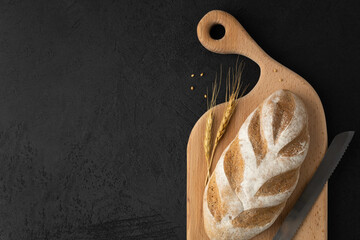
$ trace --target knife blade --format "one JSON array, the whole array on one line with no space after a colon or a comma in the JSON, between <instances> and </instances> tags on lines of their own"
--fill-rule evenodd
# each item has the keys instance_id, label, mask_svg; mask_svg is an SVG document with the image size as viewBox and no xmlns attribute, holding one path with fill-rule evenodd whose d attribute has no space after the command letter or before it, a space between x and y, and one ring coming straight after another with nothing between
<instances>
[{"instance_id":1,"label":"knife blade","mask_svg":"<svg viewBox=\"0 0 360 240\"><path fill-rule=\"evenodd\" d=\"M288 240L292 239L303 221L306 217L322 190L324 185L331 175L340 161L354 135L354 131L347 131L339 134L334 138L325 154L323 159L318 168L298 200L295 205L285 219L283 223L273 239L274 240Z\"/></svg>"}]
</instances>

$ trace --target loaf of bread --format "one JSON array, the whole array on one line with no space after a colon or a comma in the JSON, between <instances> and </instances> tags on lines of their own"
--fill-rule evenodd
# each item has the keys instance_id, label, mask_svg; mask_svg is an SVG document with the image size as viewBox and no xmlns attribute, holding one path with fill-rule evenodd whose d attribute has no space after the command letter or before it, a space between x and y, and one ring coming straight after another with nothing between
<instances>
[{"instance_id":1,"label":"loaf of bread","mask_svg":"<svg viewBox=\"0 0 360 240\"><path fill-rule=\"evenodd\" d=\"M304 105L300 98L288 90L278 90L270 96L250 114L241 127L236 137L223 152L205 189L203 201L203 213L205 229L209 238L213 240L243 240L250 239L271 226L278 217L296 186L299 178L299 170L308 150L309 140L307 113Z\"/></svg>"}]
</instances>

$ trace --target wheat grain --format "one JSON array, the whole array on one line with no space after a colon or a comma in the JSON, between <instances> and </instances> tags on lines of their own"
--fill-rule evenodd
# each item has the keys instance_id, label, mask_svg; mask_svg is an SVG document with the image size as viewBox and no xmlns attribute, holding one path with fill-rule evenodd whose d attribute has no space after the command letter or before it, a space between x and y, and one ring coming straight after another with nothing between
<instances>
[{"instance_id":1,"label":"wheat grain","mask_svg":"<svg viewBox=\"0 0 360 240\"><path fill-rule=\"evenodd\" d=\"M208 168L210 164L211 150L211 145L212 131L212 127L214 118L214 114L213 109L210 109L209 113L208 113L205 130L204 145L205 156L207 165L207 169Z\"/></svg>"}]
</instances>

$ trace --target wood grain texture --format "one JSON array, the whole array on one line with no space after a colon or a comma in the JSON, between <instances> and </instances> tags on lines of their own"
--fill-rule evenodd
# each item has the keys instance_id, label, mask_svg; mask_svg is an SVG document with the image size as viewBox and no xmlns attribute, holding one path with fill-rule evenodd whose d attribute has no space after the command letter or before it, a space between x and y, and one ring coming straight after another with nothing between
<instances>
[{"instance_id":1,"label":"wood grain texture","mask_svg":"<svg viewBox=\"0 0 360 240\"><path fill-rule=\"evenodd\" d=\"M213 171L220 156L226 147L234 138L246 118L263 100L276 90L287 89L299 96L304 102L308 112L309 118L310 145L307 157L302 165L298 185L289 199L283 212L271 227L253 239L258 240L267 240L272 239L279 227L319 165L327 148L327 133L325 116L322 104L317 94L308 82L298 75L273 59L262 50L248 34L236 19L226 12L215 10L206 14L198 24L197 33L201 44L210 51L222 54L238 54L248 57L257 63L260 68L260 77L256 86L245 96L238 100L238 105L226 132L219 144L216 151L212 168ZM207 113L205 113L195 125L190 135L187 148L187 239L208 239L204 230L202 214L203 193L205 188L206 166L203 145L205 122ZM327 239L327 184L294 239L315 239L319 240ZM210 28L215 24L222 24L225 28L225 36L219 40L212 39L209 34ZM218 128L225 105L221 104L214 108L215 119L213 130Z\"/></svg>"}]
</instances>

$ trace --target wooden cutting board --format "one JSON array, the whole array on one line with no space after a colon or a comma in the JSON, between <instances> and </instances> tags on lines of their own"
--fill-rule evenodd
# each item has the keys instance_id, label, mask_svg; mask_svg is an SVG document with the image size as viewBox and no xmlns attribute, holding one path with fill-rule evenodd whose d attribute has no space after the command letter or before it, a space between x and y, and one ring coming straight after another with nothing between
<instances>
[{"instance_id":1,"label":"wooden cutting board","mask_svg":"<svg viewBox=\"0 0 360 240\"><path fill-rule=\"evenodd\" d=\"M301 97L305 104L308 112L309 118L310 145L308 154L301 168L300 178L297 186L289 200L283 212L270 228L254 238L254 240L269 240L273 238L285 217L293 206L320 163L327 148L327 132L324 112L322 104L317 94L308 82L298 75L273 59L260 48L235 18L226 12L215 10L206 14L198 24L197 33L201 44L210 51L222 54L238 54L248 57L258 64L260 68L260 77L256 86L245 96L238 100L237 108L231 120L226 133L217 148L215 155L212 171L213 171L220 156L226 147L235 137L242 124L247 117L265 98L278 89L288 89ZM187 150L187 240L198 240L209 239L204 230L202 212L203 194L205 186L206 166L203 144L206 112L196 123L190 135ZM327 239L327 184L318 199L294 239L301 240L313 239L320 240ZM211 26L219 24L225 27L225 36L219 40L212 39L209 34ZM213 129L217 129L224 110L224 103L215 107L215 124Z\"/></svg>"}]
</instances>

